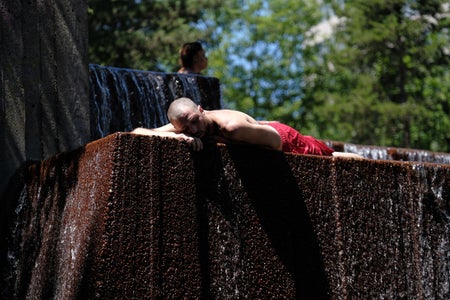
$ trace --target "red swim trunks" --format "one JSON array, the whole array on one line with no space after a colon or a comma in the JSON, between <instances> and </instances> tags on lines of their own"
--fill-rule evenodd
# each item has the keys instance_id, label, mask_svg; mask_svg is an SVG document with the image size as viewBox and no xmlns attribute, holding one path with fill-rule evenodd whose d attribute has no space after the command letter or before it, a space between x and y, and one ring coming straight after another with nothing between
<instances>
[{"instance_id":1,"label":"red swim trunks","mask_svg":"<svg viewBox=\"0 0 450 300\"><path fill-rule=\"evenodd\" d=\"M291 127L282 123L274 121L267 122L267 121L260 122L260 124L268 125L274 128L279 134L281 138L282 142L282 150L285 152L289 152L301 154L309 154L327 156L331 156L334 150L321 141L318 140L311 136L305 136L299 133L298 131Z\"/></svg>"}]
</instances>

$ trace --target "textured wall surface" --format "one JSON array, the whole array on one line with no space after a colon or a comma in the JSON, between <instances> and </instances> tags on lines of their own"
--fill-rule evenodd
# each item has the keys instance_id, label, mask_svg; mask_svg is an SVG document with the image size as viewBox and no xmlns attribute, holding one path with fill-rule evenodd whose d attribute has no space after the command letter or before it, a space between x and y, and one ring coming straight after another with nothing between
<instances>
[{"instance_id":1,"label":"textured wall surface","mask_svg":"<svg viewBox=\"0 0 450 300\"><path fill-rule=\"evenodd\" d=\"M87 1L62 0L50 1L22 0L16 1L0 0L0 195L6 186L11 175L27 160L40 160L54 155L62 151L70 150L84 145L90 141L88 89L87 48Z\"/></svg>"},{"instance_id":2,"label":"textured wall surface","mask_svg":"<svg viewBox=\"0 0 450 300\"><path fill-rule=\"evenodd\" d=\"M60 154L40 163L31 164L18 176L16 188L10 187L8 210L2 210L2 240L2 276L8 295L65 298L137 299L152 298L236 298L381 299L449 299L450 240L450 169L448 165L391 161L344 159L286 154L247 146L217 146L198 153L190 152L184 142L118 133L91 143L75 151Z\"/></svg>"}]
</instances>

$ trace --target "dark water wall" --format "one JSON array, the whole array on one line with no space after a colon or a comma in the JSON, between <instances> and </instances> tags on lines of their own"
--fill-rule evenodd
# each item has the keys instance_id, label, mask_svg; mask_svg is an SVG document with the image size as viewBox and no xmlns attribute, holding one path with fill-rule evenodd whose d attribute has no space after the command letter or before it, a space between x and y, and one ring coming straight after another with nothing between
<instances>
[{"instance_id":1,"label":"dark water wall","mask_svg":"<svg viewBox=\"0 0 450 300\"><path fill-rule=\"evenodd\" d=\"M153 299L158 298L275 299L450 299L450 166L441 164L353 159L294 155L242 146L210 148L201 153L193 153L180 141L118 133L91 143L75 151L63 153L26 168L11 193L9 242L1 246L5 298L66 299Z\"/></svg>"},{"instance_id":2,"label":"dark water wall","mask_svg":"<svg viewBox=\"0 0 450 300\"><path fill-rule=\"evenodd\" d=\"M166 112L170 103L180 97L188 97L206 109L221 109L220 84L218 78L172 73L163 73L148 71L108 67L91 64L89 68L90 95L91 105L91 129L92 141L116 132L128 132L137 127L155 128L168 123Z\"/></svg>"},{"instance_id":3,"label":"dark water wall","mask_svg":"<svg viewBox=\"0 0 450 300\"><path fill-rule=\"evenodd\" d=\"M50 157L62 151L70 150L84 145L90 141L90 128L88 93L89 89L87 61L87 2L83 0L57 0L53 1L43 0L0 0L0 196L12 175L26 160L39 160Z\"/></svg>"}]
</instances>

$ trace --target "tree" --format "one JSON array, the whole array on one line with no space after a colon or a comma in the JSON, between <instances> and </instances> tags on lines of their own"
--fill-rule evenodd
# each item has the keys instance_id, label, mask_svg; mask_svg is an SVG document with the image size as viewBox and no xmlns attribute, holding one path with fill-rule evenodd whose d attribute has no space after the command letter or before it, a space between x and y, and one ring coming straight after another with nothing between
<instances>
[{"instance_id":1,"label":"tree","mask_svg":"<svg viewBox=\"0 0 450 300\"><path fill-rule=\"evenodd\" d=\"M159 71L175 71L178 67L178 51L183 43L199 40L208 40L212 30L205 27L201 28L203 15L207 10L219 8L221 0L169 0L165 1L159 0L134 0L130 1L120 0L111 1L101 0L89 0L88 4L89 8L89 61L92 63L124 68L143 69Z\"/></svg>"},{"instance_id":2,"label":"tree","mask_svg":"<svg viewBox=\"0 0 450 300\"><path fill-rule=\"evenodd\" d=\"M319 101L320 105L310 107L307 123L312 132L318 132L333 139L368 144L429 149L436 151L450 151L450 145L450 86L449 77L450 51L449 20L448 1L377 0L373 1L351 0L341 4L334 3L334 11L341 22L333 38L320 47L327 47L324 58L310 68L309 72L316 78L305 87L305 101Z\"/></svg>"},{"instance_id":3,"label":"tree","mask_svg":"<svg viewBox=\"0 0 450 300\"><path fill-rule=\"evenodd\" d=\"M322 13L315 1L302 1L296 0L276 1L254 0L237 0L229 2L221 11L215 11L212 17L216 23L215 47L209 55L211 74L221 79L224 103L229 107L245 111L260 119L277 119L296 126L302 116L302 92L304 62L312 57L306 57L302 47L306 33L313 24L317 24L322 18ZM308 56L314 53L307 53Z\"/></svg>"},{"instance_id":4,"label":"tree","mask_svg":"<svg viewBox=\"0 0 450 300\"><path fill-rule=\"evenodd\" d=\"M448 2L441 0L424 1L408 0L378 0L320 1L290 1L237 0L219 12L215 12L213 19L217 22L216 40L218 48L210 54L211 74L222 79L224 101L228 106L245 111L259 118L278 119L298 128L303 132L324 138L354 143L418 148L445 151L450 151L449 70L449 19Z\"/></svg>"}]
</instances>

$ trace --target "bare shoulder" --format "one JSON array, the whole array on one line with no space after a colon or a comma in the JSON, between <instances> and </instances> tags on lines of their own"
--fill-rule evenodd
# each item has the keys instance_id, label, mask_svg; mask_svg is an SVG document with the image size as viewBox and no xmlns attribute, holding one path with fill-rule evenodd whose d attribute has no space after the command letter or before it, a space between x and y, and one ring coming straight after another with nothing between
<instances>
[{"instance_id":1,"label":"bare shoulder","mask_svg":"<svg viewBox=\"0 0 450 300\"><path fill-rule=\"evenodd\" d=\"M256 120L247 114L239 111L226 109L221 109L223 110L217 110L211 111L212 113L211 118L219 125L224 126L231 123L234 124L238 123L257 124Z\"/></svg>"}]
</instances>

